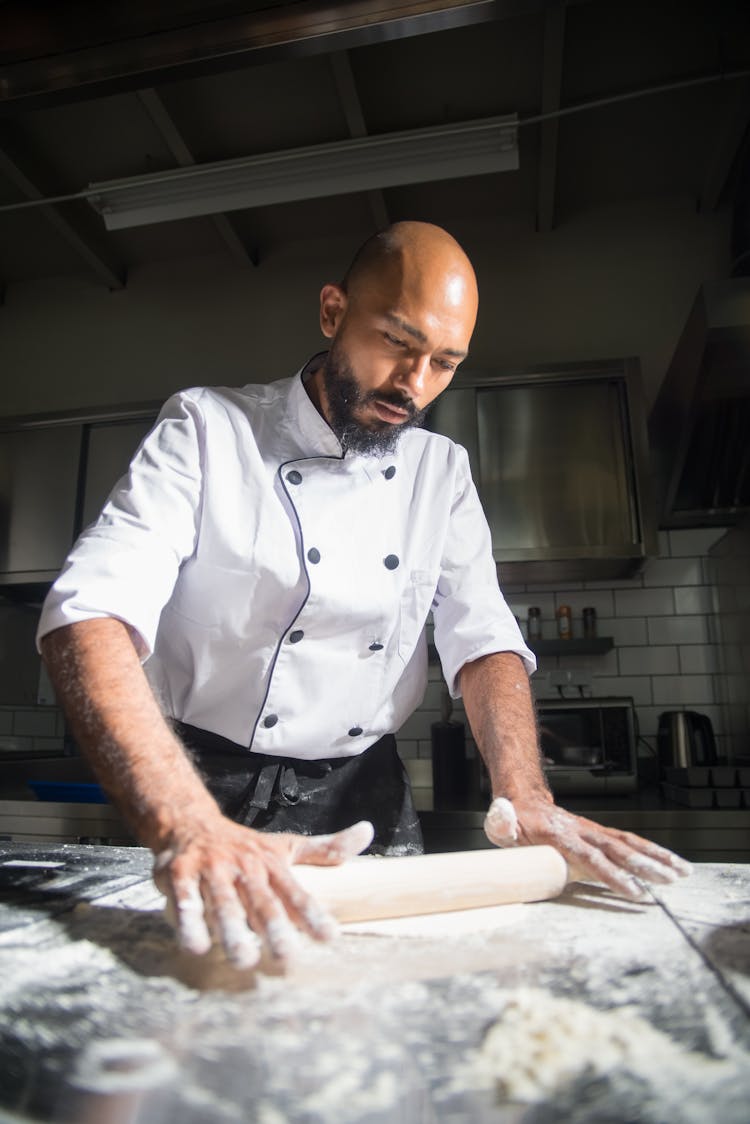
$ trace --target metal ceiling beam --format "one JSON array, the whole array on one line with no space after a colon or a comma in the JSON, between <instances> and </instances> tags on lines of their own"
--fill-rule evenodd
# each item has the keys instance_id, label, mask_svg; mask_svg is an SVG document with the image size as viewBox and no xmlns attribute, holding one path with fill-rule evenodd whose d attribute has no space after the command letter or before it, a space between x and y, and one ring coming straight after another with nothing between
<instances>
[{"instance_id":1,"label":"metal ceiling beam","mask_svg":"<svg viewBox=\"0 0 750 1124\"><path fill-rule=\"evenodd\" d=\"M159 95L152 87L137 91L138 98L179 166L184 167L194 166L196 162L178 128ZM230 219L225 214L216 214L209 217L220 237L237 263L245 268L250 265L257 266L259 261L257 247L249 253Z\"/></svg>"},{"instance_id":2,"label":"metal ceiling beam","mask_svg":"<svg viewBox=\"0 0 750 1124\"><path fill-rule=\"evenodd\" d=\"M0 108L30 108L154 84L284 58L314 55L541 11L546 7L545 0L350 0L342 3L320 0L303 0L222 19L212 19L211 4L206 2L203 19L188 25L157 32L123 35L120 30L126 9L117 4L118 16L112 16L112 39L89 47L66 49L71 32L66 30L67 5L49 4L42 24L49 39L49 23L62 47L56 54L40 48L36 57L19 60L0 68ZM0 4L0 42L3 38L2 25L3 12Z\"/></svg>"},{"instance_id":3,"label":"metal ceiling beam","mask_svg":"<svg viewBox=\"0 0 750 1124\"><path fill-rule=\"evenodd\" d=\"M348 51L332 52L331 59L338 95L342 104L350 134L354 138L367 136L368 132L352 69ZM390 220L383 192L379 189L372 189L366 192L376 230L381 230L389 225Z\"/></svg>"},{"instance_id":4,"label":"metal ceiling beam","mask_svg":"<svg viewBox=\"0 0 750 1124\"><path fill-rule=\"evenodd\" d=\"M746 132L750 126L750 79L745 79L737 83L736 88L728 91L728 104L719 119L716 143L707 166L707 171L699 197L699 211L706 213L714 211L718 208L721 197Z\"/></svg>"},{"instance_id":5,"label":"metal ceiling beam","mask_svg":"<svg viewBox=\"0 0 750 1124\"><path fill-rule=\"evenodd\" d=\"M561 105L566 6L564 0L548 8L545 15L544 32L541 114L557 112ZM554 229L559 119L553 118L540 124L539 170L537 212L537 231L548 232Z\"/></svg>"},{"instance_id":6,"label":"metal ceiling beam","mask_svg":"<svg viewBox=\"0 0 750 1124\"><path fill-rule=\"evenodd\" d=\"M85 231L82 224L67 218L55 204L38 208L43 216L72 249L75 253L110 290L121 290L125 284L125 268L92 239ZM27 172L19 164L16 157L9 154L5 147L0 147L0 172L28 199L42 199L45 195ZM68 206L79 206L79 204L69 204Z\"/></svg>"}]
</instances>

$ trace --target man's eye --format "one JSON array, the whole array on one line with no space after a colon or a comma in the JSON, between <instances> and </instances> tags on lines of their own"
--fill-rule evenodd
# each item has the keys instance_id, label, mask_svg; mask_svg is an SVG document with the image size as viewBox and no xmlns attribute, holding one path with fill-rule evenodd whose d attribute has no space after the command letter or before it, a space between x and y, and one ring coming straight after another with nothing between
<instances>
[{"instance_id":1,"label":"man's eye","mask_svg":"<svg viewBox=\"0 0 750 1124\"><path fill-rule=\"evenodd\" d=\"M394 336L390 333L386 331L384 334L385 339L391 344L395 346L401 347L405 346L403 340L400 339Z\"/></svg>"},{"instance_id":2,"label":"man's eye","mask_svg":"<svg viewBox=\"0 0 750 1124\"><path fill-rule=\"evenodd\" d=\"M439 359L435 361L437 366L443 371L448 372L453 372L455 369L455 365L451 361Z\"/></svg>"}]
</instances>

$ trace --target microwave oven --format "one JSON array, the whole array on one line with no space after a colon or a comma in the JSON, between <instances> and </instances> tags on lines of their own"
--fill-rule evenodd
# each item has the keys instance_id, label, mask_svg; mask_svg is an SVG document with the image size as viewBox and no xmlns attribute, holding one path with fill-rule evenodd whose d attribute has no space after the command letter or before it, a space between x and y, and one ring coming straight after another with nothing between
<instances>
[{"instance_id":1,"label":"microwave oven","mask_svg":"<svg viewBox=\"0 0 750 1124\"><path fill-rule=\"evenodd\" d=\"M542 762L552 793L581 794L614 794L632 792L637 788L637 746L636 723L633 700L629 698L560 698L535 700Z\"/></svg>"}]
</instances>

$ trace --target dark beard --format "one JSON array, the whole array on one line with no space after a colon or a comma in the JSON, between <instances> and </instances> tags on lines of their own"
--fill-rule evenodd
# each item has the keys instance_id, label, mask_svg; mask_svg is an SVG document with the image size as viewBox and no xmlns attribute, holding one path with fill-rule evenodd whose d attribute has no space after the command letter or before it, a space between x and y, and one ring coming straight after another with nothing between
<instances>
[{"instance_id":1,"label":"dark beard","mask_svg":"<svg viewBox=\"0 0 750 1124\"><path fill-rule=\"evenodd\" d=\"M361 391L351 366L344 357L337 355L335 345L329 352L323 368L323 376L328 409L328 422L341 444L343 451L375 456L384 456L394 451L403 432L410 428L421 427L429 409L417 410L411 399L397 392ZM374 400L378 400L405 410L409 413L404 422L395 425L376 419L367 427L355 418L356 412Z\"/></svg>"}]
</instances>

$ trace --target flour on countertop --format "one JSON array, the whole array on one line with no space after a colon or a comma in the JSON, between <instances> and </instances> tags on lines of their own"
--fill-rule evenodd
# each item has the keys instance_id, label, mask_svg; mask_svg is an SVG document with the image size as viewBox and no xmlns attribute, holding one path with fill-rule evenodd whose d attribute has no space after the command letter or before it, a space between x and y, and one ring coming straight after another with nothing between
<instances>
[{"instance_id":1,"label":"flour on countertop","mask_svg":"<svg viewBox=\"0 0 750 1124\"><path fill-rule=\"evenodd\" d=\"M178 1067L175 1059L154 1039L134 1038L107 1038L90 1041L78 1057L70 1081L74 1087L88 1091L108 1094L156 1088L178 1076Z\"/></svg>"},{"instance_id":2,"label":"flour on countertop","mask_svg":"<svg viewBox=\"0 0 750 1124\"><path fill-rule=\"evenodd\" d=\"M746 1124L750 1083L746 1029L713 975L699 969L697 952L684 947L658 907L621 902L596 887L577 887L553 903L496 907L517 914L514 924L409 941L346 932L332 945L302 940L299 960L285 977L266 970L237 972L215 951L202 958L179 952L162 914L163 898L149 881L0 936L0 1030L17 1060L42 1077L40 1119L51 1099L70 1097L73 1074L81 1087L120 1078L121 1088L136 1091L177 1064L178 1076L143 1094L154 1119L173 1119L185 1124L230 1124L239 1119L265 1124L361 1124L442 1120L489 1122L517 1120L517 1103L529 1124L586 1124L630 1120L645 1124L704 1124L718 1105L722 1124ZM9 1086L1 1107L16 1107L29 1092L18 1064L16 1086ZM530 1044L553 1061L519 1068L517 1058ZM526 1082L526 1102L506 1076L510 1065L515 1083ZM119 1035L103 1056L91 1045ZM639 913L638 943L627 920Z\"/></svg>"},{"instance_id":3,"label":"flour on countertop","mask_svg":"<svg viewBox=\"0 0 750 1124\"><path fill-rule=\"evenodd\" d=\"M471 1070L479 1085L495 1089L500 1099L531 1103L548 1098L579 1079L607 1077L617 1070L624 1070L640 1080L661 1086L673 1081L676 1087L689 1085L690 1080L717 1080L730 1075L728 1063L685 1050L630 1009L599 1010L577 1000L552 996L549 991L522 988L508 993L503 1011L487 1033L471 1065Z\"/></svg>"}]
</instances>

